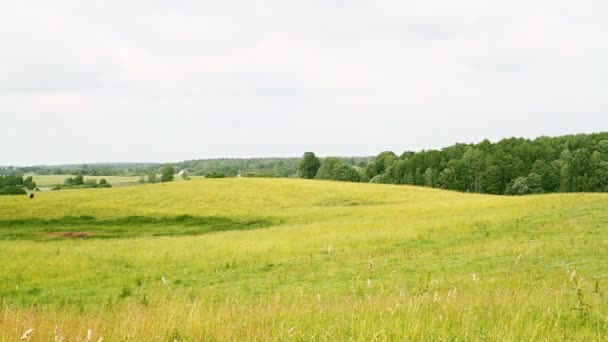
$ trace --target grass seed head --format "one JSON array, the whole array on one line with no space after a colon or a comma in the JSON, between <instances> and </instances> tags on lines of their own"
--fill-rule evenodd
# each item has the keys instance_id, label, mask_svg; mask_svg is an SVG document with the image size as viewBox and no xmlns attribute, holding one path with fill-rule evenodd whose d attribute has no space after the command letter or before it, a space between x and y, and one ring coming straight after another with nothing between
<instances>
[{"instance_id":1,"label":"grass seed head","mask_svg":"<svg viewBox=\"0 0 608 342\"><path fill-rule=\"evenodd\" d=\"M25 332L21 337L21 339L22 341L27 340L29 339L30 335L34 330L35 329L31 328L26 331Z\"/></svg>"}]
</instances>

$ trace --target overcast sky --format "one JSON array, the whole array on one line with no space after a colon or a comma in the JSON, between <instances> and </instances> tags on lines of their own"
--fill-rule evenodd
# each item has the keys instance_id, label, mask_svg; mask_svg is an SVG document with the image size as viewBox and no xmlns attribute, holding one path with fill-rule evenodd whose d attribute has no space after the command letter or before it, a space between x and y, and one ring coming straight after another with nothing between
<instances>
[{"instance_id":1,"label":"overcast sky","mask_svg":"<svg viewBox=\"0 0 608 342\"><path fill-rule=\"evenodd\" d=\"M374 155L384 150L402 151L445 147L456 142L476 142L487 138L493 141L512 136L532 137L608 130L608 1L517 0L503 1L473 0L392 0L162 1L158 0L50 1L1 1L0 6L0 165L19 165L124 161L177 161L187 159L227 157L298 156L307 150L322 155Z\"/></svg>"}]
</instances>

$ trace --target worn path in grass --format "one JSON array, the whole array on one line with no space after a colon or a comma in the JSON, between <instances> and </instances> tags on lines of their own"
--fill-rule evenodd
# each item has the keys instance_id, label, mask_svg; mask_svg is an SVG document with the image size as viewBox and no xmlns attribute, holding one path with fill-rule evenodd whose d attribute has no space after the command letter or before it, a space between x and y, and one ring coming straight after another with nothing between
<instances>
[{"instance_id":1,"label":"worn path in grass","mask_svg":"<svg viewBox=\"0 0 608 342\"><path fill-rule=\"evenodd\" d=\"M73 339L85 337L87 326L114 340L167 339L179 335L183 339L298 339L339 340L351 337L362 340L406 338L411 339L603 339L608 327L607 280L608 240L608 196L604 194L564 194L521 197L505 197L458 193L405 186L343 183L281 179L206 179L126 188L76 190L42 193L33 200L17 197L0 197L0 237L8 238L21 229L24 235L0 241L0 324L0 338L11 339L31 325L50 335L57 324ZM108 239L59 236L31 239L46 228L48 233L83 231L83 227L114 238ZM186 236L155 236L210 225L231 229L198 231ZM255 229L237 230L248 223Z\"/></svg>"}]
</instances>

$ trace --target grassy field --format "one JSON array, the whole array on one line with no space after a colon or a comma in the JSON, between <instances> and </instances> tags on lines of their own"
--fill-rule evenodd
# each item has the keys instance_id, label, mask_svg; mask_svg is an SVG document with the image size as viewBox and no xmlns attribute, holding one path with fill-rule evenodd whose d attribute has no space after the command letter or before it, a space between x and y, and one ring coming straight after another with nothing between
<instances>
[{"instance_id":1,"label":"grassy field","mask_svg":"<svg viewBox=\"0 0 608 342\"><path fill-rule=\"evenodd\" d=\"M450 192L403 186L278 179L206 179L130 187L40 192L33 201L24 196L0 196L0 341L15 341L30 328L32 341L49 341L57 336L69 341L85 341L90 328L93 342L103 335L105 341L292 340L320 341L469 340L604 340L608 339L608 194L564 194L518 197L504 197Z\"/></svg>"},{"instance_id":2,"label":"grassy field","mask_svg":"<svg viewBox=\"0 0 608 342\"><path fill-rule=\"evenodd\" d=\"M114 186L122 186L139 184L138 182L140 178L139 176L84 176L85 180L89 179L93 179L98 180L103 178L107 180L108 182ZM39 188L50 188L58 184L64 184L65 179L71 177L75 177L72 175L35 175L34 180Z\"/></svg>"}]
</instances>

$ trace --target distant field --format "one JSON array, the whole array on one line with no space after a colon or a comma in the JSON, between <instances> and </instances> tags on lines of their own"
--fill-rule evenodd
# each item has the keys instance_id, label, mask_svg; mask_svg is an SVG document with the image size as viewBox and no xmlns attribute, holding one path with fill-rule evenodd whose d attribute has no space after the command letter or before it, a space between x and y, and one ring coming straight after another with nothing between
<instances>
[{"instance_id":1,"label":"distant field","mask_svg":"<svg viewBox=\"0 0 608 342\"><path fill-rule=\"evenodd\" d=\"M40 192L33 201L24 196L0 196L0 340L15 341L29 328L34 328L33 340L53 340L55 328L67 341L84 340L90 328L95 342L102 335L105 341L290 340L430 341L518 340L607 340L608 332L608 194L565 194L513 197L466 194L405 186L279 179L227 179L200 179L142 186ZM38 175L39 185L57 183Z\"/></svg>"},{"instance_id":2,"label":"distant field","mask_svg":"<svg viewBox=\"0 0 608 342\"><path fill-rule=\"evenodd\" d=\"M104 178L111 184L114 186L120 186L133 185L138 184L140 177L138 176L131 176L127 177L119 176L84 176L85 180L88 179L93 179L98 180ZM66 178L73 177L75 176L71 175L34 175L34 180L37 184L38 187L44 188L48 187L52 187L57 184L63 184Z\"/></svg>"}]
</instances>

